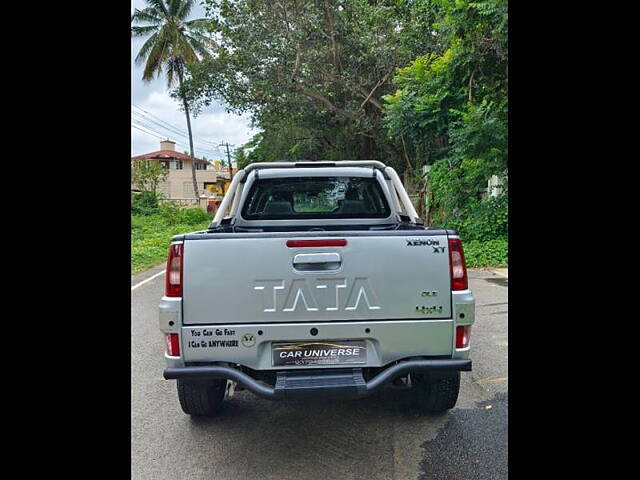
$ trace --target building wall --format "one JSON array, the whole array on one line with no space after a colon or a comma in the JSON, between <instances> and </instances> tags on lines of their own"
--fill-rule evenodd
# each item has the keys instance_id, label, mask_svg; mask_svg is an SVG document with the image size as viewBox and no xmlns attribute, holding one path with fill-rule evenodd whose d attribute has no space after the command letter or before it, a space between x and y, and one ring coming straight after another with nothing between
<instances>
[{"instance_id":1,"label":"building wall","mask_svg":"<svg viewBox=\"0 0 640 480\"><path fill-rule=\"evenodd\" d=\"M183 168L179 170L170 169L165 184L161 185L160 190L166 198L171 199L194 198L193 191L191 164L190 159L183 161ZM198 191L200 195L204 194L209 196L209 192L204 190L204 183L209 182L213 183L220 182L222 178L228 178L228 174L208 166L209 170L196 170L196 178L198 185Z\"/></svg>"},{"instance_id":2,"label":"building wall","mask_svg":"<svg viewBox=\"0 0 640 480\"><path fill-rule=\"evenodd\" d=\"M191 166L191 160L182 160L182 169L175 169L175 163L171 161L166 181L159 185L159 191L166 199L194 199ZM213 195L210 191L205 189L205 183L216 183L218 187L216 190L219 195L228 188L229 182L229 174L227 169L213 166L208 164L206 170L196 170L196 177L199 195Z\"/></svg>"}]
</instances>

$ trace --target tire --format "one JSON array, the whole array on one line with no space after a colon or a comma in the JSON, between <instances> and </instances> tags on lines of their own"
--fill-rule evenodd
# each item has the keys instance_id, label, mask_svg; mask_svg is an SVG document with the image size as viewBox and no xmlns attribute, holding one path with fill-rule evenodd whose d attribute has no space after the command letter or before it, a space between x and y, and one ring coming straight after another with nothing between
<instances>
[{"instance_id":1,"label":"tire","mask_svg":"<svg viewBox=\"0 0 640 480\"><path fill-rule=\"evenodd\" d=\"M227 382L227 380L193 380L177 379L178 398L182 409L186 414L194 416L214 416L220 411L224 399Z\"/></svg>"},{"instance_id":2,"label":"tire","mask_svg":"<svg viewBox=\"0 0 640 480\"><path fill-rule=\"evenodd\" d=\"M427 413L437 413L446 411L454 407L458 398L460 383L460 372L455 372L451 374L433 376L418 374L411 374L411 379L413 387L418 397L420 407Z\"/></svg>"}]
</instances>

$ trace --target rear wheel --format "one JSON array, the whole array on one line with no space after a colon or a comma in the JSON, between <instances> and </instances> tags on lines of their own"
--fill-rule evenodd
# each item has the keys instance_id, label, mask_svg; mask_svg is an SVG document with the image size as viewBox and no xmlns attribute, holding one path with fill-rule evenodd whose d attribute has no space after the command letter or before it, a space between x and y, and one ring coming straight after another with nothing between
<instances>
[{"instance_id":1,"label":"rear wheel","mask_svg":"<svg viewBox=\"0 0 640 480\"><path fill-rule=\"evenodd\" d=\"M226 388L227 380L195 380L177 379L177 385L178 395L181 407L186 414L194 416L213 416L219 412L222 406Z\"/></svg>"},{"instance_id":2,"label":"rear wheel","mask_svg":"<svg viewBox=\"0 0 640 480\"><path fill-rule=\"evenodd\" d=\"M420 407L425 411L429 413L434 413L446 411L454 407L458 398L460 383L460 372L456 372L449 374L438 374L433 376L421 374L411 374L412 385L418 397Z\"/></svg>"}]
</instances>

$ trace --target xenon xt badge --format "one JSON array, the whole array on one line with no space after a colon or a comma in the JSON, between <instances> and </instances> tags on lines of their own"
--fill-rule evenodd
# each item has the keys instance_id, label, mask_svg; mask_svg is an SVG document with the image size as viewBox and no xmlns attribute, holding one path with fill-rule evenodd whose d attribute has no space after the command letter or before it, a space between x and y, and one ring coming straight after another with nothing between
<instances>
[{"instance_id":1,"label":"xenon xt badge","mask_svg":"<svg viewBox=\"0 0 640 480\"><path fill-rule=\"evenodd\" d=\"M426 240L422 239L407 239L407 246L435 246L440 244L439 240L429 239Z\"/></svg>"}]
</instances>

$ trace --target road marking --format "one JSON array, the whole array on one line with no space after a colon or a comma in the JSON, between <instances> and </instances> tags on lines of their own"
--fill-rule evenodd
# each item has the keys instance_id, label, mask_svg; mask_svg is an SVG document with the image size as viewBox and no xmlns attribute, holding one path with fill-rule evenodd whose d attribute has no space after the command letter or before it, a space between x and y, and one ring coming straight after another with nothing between
<instances>
[{"instance_id":1,"label":"road marking","mask_svg":"<svg viewBox=\"0 0 640 480\"><path fill-rule=\"evenodd\" d=\"M478 384L492 384L501 383L507 381L507 377L487 377L489 378L482 379L477 381Z\"/></svg>"},{"instance_id":2,"label":"road marking","mask_svg":"<svg viewBox=\"0 0 640 480\"><path fill-rule=\"evenodd\" d=\"M147 283L161 275L165 273L165 270L162 270L154 275L142 281L131 287L131 291L132 291L144 284Z\"/></svg>"}]
</instances>

